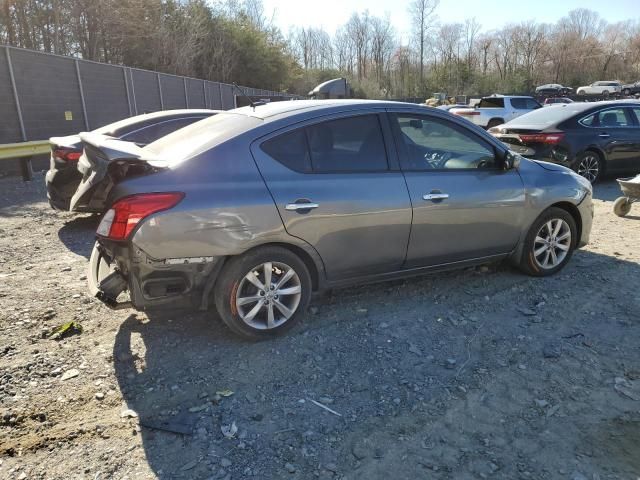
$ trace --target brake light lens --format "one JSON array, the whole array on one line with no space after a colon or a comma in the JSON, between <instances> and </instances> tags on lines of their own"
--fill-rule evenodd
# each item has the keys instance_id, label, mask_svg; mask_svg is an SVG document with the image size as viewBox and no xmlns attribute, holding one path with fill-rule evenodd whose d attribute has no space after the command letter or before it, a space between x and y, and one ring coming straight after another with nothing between
<instances>
[{"instance_id":1,"label":"brake light lens","mask_svg":"<svg viewBox=\"0 0 640 480\"><path fill-rule=\"evenodd\" d=\"M82 154L82 151L66 148L58 147L53 150L54 156L64 161L77 162Z\"/></svg>"},{"instance_id":2,"label":"brake light lens","mask_svg":"<svg viewBox=\"0 0 640 480\"><path fill-rule=\"evenodd\" d=\"M537 134L524 134L519 135L522 142L526 144L527 143L540 143L554 145L560 143L563 139L565 135L564 133L541 133Z\"/></svg>"},{"instance_id":3,"label":"brake light lens","mask_svg":"<svg viewBox=\"0 0 640 480\"><path fill-rule=\"evenodd\" d=\"M117 201L105 214L97 229L97 235L113 240L126 240L138 224L147 217L155 213L173 208L184 198L184 193L178 192L163 192L161 193L155 193L139 194L125 197Z\"/></svg>"}]
</instances>

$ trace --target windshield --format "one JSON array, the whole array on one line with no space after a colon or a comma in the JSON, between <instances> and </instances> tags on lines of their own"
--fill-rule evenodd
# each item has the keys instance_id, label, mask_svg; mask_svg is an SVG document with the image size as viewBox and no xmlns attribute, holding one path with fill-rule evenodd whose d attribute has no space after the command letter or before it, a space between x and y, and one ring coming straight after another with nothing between
<instances>
[{"instance_id":1,"label":"windshield","mask_svg":"<svg viewBox=\"0 0 640 480\"><path fill-rule=\"evenodd\" d=\"M176 166L185 160L201 153L260 124L263 120L242 114L225 112L187 126L155 141L143 148L146 153L150 153L154 160L170 167Z\"/></svg>"}]
</instances>

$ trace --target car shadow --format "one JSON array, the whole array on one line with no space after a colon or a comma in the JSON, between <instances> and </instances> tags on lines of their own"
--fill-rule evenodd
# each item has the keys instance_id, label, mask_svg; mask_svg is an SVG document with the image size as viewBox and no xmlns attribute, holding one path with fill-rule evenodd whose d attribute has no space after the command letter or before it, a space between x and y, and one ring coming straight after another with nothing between
<instances>
[{"instance_id":1,"label":"car shadow","mask_svg":"<svg viewBox=\"0 0 640 480\"><path fill-rule=\"evenodd\" d=\"M62 227L58 230L58 236L60 240L65 246L69 250L88 259L90 256L95 240L95 232L101 219L101 215L89 215L87 216L79 216L65 222Z\"/></svg>"},{"instance_id":2,"label":"car shadow","mask_svg":"<svg viewBox=\"0 0 640 480\"><path fill-rule=\"evenodd\" d=\"M527 277L502 264L333 291L330 295L316 299L303 322L285 335L261 342L247 342L229 332L215 312L189 314L169 312L130 315L118 328L113 349L114 370L126 407L138 415L128 420L134 429L137 422L148 465L158 478L223 478L231 472L234 478L311 478L319 463L336 464L341 473L353 468L353 459L343 451L350 449L339 440L358 434L359 425L380 416L409 415L424 401L441 401L458 379L472 383L472 369L464 366L490 354L482 345L494 345L503 341L500 325L518 318L528 321L516 310L530 291L560 292L562 302L586 305L583 292L601 292L598 286L604 277L612 280L610 287L615 294L616 282L639 277L640 267L636 263L586 251L579 251L559 275L539 279ZM539 343L573 334L579 326L562 320L540 331ZM392 402L381 401L381 395L396 389L399 381L418 382L427 379L434 387L418 394L403 389ZM483 338L477 350L471 350L467 339L480 328L475 321L484 322ZM466 363L451 368L444 362L452 352L467 352ZM482 310L474 321L474 308L493 298L503 298L495 310ZM443 323L456 325L450 335L443 337L440 329ZM290 475L283 467L288 464L297 465L296 475ZM316 400L334 411L327 411L310 400Z\"/></svg>"}]
</instances>

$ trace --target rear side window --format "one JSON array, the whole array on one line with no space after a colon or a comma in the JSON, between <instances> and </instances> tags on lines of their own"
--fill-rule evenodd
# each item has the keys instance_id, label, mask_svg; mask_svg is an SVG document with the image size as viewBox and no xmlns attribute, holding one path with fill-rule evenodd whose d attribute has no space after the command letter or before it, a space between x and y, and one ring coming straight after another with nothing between
<instances>
[{"instance_id":1,"label":"rear side window","mask_svg":"<svg viewBox=\"0 0 640 480\"><path fill-rule=\"evenodd\" d=\"M504 108L504 98L500 97L489 97L481 99L478 105L478 108Z\"/></svg>"},{"instance_id":2,"label":"rear side window","mask_svg":"<svg viewBox=\"0 0 640 480\"><path fill-rule=\"evenodd\" d=\"M285 166L295 171L306 173L311 172L311 162L304 128L296 131L283 134L262 143L261 148L265 153Z\"/></svg>"},{"instance_id":3,"label":"rear side window","mask_svg":"<svg viewBox=\"0 0 640 480\"><path fill-rule=\"evenodd\" d=\"M382 130L377 115L372 114L327 121L277 136L262 143L260 148L271 157L292 170L304 173L375 172L389 170Z\"/></svg>"},{"instance_id":4,"label":"rear side window","mask_svg":"<svg viewBox=\"0 0 640 480\"><path fill-rule=\"evenodd\" d=\"M510 100L513 108L518 109L527 109L527 106L526 99L522 98L513 98Z\"/></svg>"},{"instance_id":5,"label":"rear side window","mask_svg":"<svg viewBox=\"0 0 640 480\"><path fill-rule=\"evenodd\" d=\"M531 98L526 98L525 100L526 104L526 108L529 109L533 110L534 109L540 108L541 106L537 101Z\"/></svg>"},{"instance_id":6,"label":"rear side window","mask_svg":"<svg viewBox=\"0 0 640 480\"><path fill-rule=\"evenodd\" d=\"M388 169L386 153L381 129L377 115L366 115L323 122L306 128L312 164L314 172L384 171Z\"/></svg>"},{"instance_id":7,"label":"rear side window","mask_svg":"<svg viewBox=\"0 0 640 480\"><path fill-rule=\"evenodd\" d=\"M632 125L630 117L627 113L625 108L614 108L596 112L581 119L580 122L583 126L598 128L604 128L627 127Z\"/></svg>"}]
</instances>

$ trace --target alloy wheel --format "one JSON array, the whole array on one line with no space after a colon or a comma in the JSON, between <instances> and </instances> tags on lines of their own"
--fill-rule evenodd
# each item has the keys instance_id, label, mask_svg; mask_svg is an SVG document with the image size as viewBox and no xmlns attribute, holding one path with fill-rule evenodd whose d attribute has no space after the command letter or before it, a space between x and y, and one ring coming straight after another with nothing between
<instances>
[{"instance_id":1,"label":"alloy wheel","mask_svg":"<svg viewBox=\"0 0 640 480\"><path fill-rule=\"evenodd\" d=\"M239 317L248 325L253 328L263 330L276 328L287 322L294 314L299 306L302 294L302 286L300 278L293 268L283 263L277 262L266 262L251 269L241 280L236 291L235 304Z\"/></svg>"},{"instance_id":2,"label":"alloy wheel","mask_svg":"<svg viewBox=\"0 0 640 480\"><path fill-rule=\"evenodd\" d=\"M599 158L594 154L586 154L581 160L578 166L577 171L578 174L586 178L590 183L594 183L598 177L600 172L600 165Z\"/></svg>"},{"instance_id":3,"label":"alloy wheel","mask_svg":"<svg viewBox=\"0 0 640 480\"><path fill-rule=\"evenodd\" d=\"M556 218L548 221L539 229L534 241L533 254L536 264L541 268L548 270L556 267L563 262L570 250L572 240L570 227L566 221L560 218Z\"/></svg>"}]
</instances>

